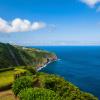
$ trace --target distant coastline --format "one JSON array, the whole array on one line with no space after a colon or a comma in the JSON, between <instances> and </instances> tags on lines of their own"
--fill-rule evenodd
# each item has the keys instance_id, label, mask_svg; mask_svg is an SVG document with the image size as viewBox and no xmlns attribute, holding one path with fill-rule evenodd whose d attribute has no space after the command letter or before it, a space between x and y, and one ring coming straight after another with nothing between
<instances>
[{"instance_id":1,"label":"distant coastline","mask_svg":"<svg viewBox=\"0 0 100 100\"><path fill-rule=\"evenodd\" d=\"M42 66L36 69L37 72L46 67L48 66L46 65L50 65L49 64L54 62L60 59L55 59L57 60L50 61L45 64Z\"/></svg>"}]
</instances>

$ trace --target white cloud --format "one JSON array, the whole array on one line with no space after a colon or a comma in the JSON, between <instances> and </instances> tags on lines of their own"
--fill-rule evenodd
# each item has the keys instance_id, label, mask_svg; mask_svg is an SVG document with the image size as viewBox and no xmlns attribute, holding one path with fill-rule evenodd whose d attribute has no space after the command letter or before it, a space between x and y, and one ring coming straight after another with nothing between
<instances>
[{"instance_id":1,"label":"white cloud","mask_svg":"<svg viewBox=\"0 0 100 100\"><path fill-rule=\"evenodd\" d=\"M29 20L23 19L25 20L18 18L17 18L13 20L10 22L7 21L1 18L0 19L0 32L6 33L19 32L23 32L34 31L45 28L46 26L47 25L43 22L30 22Z\"/></svg>"},{"instance_id":2,"label":"white cloud","mask_svg":"<svg viewBox=\"0 0 100 100\"><path fill-rule=\"evenodd\" d=\"M37 23L39 22L34 22L31 27L32 30L35 31L33 30L38 30L42 28L46 27L46 24L42 22Z\"/></svg>"},{"instance_id":3,"label":"white cloud","mask_svg":"<svg viewBox=\"0 0 100 100\"><path fill-rule=\"evenodd\" d=\"M94 7L98 2L99 4L100 0L79 0L82 2L86 4L91 7Z\"/></svg>"}]
</instances>

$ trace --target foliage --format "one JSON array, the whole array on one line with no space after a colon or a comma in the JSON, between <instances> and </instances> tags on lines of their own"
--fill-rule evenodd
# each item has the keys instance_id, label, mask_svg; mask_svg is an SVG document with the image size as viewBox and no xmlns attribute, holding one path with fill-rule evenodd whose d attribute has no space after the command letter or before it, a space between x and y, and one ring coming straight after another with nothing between
<instances>
[{"instance_id":1,"label":"foliage","mask_svg":"<svg viewBox=\"0 0 100 100\"><path fill-rule=\"evenodd\" d=\"M54 91L46 89L40 88L33 88L35 89L31 88L29 88L22 90L19 94L19 96L20 100L61 100L60 96L57 95Z\"/></svg>"},{"instance_id":2,"label":"foliage","mask_svg":"<svg viewBox=\"0 0 100 100\"><path fill-rule=\"evenodd\" d=\"M33 82L33 78L30 76L23 76L21 77L16 79L13 84L12 89L15 95L17 95L22 89L32 87Z\"/></svg>"},{"instance_id":3,"label":"foliage","mask_svg":"<svg viewBox=\"0 0 100 100\"><path fill-rule=\"evenodd\" d=\"M81 95L87 100L99 100L91 94L90 93L82 92L81 91Z\"/></svg>"},{"instance_id":4,"label":"foliage","mask_svg":"<svg viewBox=\"0 0 100 100\"><path fill-rule=\"evenodd\" d=\"M6 45L7 44L0 43L0 68L3 68L12 67L13 64L15 67L15 62L13 62L13 58L12 60L10 53L9 54L8 49Z\"/></svg>"},{"instance_id":5,"label":"foliage","mask_svg":"<svg viewBox=\"0 0 100 100\"><path fill-rule=\"evenodd\" d=\"M75 99L74 100L78 99L81 100L97 100L97 98L96 98L92 95L91 94L80 91L80 89L74 85L69 82L64 80L64 79L54 75L43 74L43 73L39 75L39 78L41 82L41 87L44 88L49 89L54 91L58 94L63 98L69 99L71 100Z\"/></svg>"},{"instance_id":6,"label":"foliage","mask_svg":"<svg viewBox=\"0 0 100 100\"><path fill-rule=\"evenodd\" d=\"M31 73L33 74L31 75L35 75L36 73L36 69L32 66L25 66L25 69L29 71Z\"/></svg>"},{"instance_id":7,"label":"foliage","mask_svg":"<svg viewBox=\"0 0 100 100\"><path fill-rule=\"evenodd\" d=\"M21 77L16 80L15 81L13 85L13 90L15 95L17 95L20 91L21 90L25 89L26 88L35 87L33 88L37 87L41 89L42 87L42 89L46 89L51 90L57 94L63 99L61 100L98 100L97 98L90 94L85 92L80 91L80 89L74 85L69 82L64 80L63 78L53 75L52 75L41 73L38 72L36 75L32 76L27 76ZM27 95L27 98L29 95L29 98L31 98L31 96L34 96L32 92L31 93L30 95L30 91L32 90L26 91L28 90L24 90L24 93L20 92L23 94L20 94L20 99L22 97L23 98L24 98L25 95ZM31 78L30 81L29 83L29 80L27 81L26 82L27 78L25 77ZM22 99L20 100L28 100L29 99ZM27 84L31 83L30 84L30 85ZM26 92L27 94L25 94ZM43 100L45 100L44 98ZM29 100L32 100L30 99Z\"/></svg>"}]
</instances>

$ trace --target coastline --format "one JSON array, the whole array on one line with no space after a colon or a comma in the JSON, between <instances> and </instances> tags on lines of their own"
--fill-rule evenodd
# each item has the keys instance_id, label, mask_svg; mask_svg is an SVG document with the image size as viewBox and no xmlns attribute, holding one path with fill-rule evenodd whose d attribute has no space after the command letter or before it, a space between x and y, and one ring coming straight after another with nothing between
<instances>
[{"instance_id":1,"label":"coastline","mask_svg":"<svg viewBox=\"0 0 100 100\"><path fill-rule=\"evenodd\" d=\"M42 66L36 69L37 72L46 67L48 67L46 66L58 60L57 58L56 60L50 61L45 64Z\"/></svg>"}]
</instances>

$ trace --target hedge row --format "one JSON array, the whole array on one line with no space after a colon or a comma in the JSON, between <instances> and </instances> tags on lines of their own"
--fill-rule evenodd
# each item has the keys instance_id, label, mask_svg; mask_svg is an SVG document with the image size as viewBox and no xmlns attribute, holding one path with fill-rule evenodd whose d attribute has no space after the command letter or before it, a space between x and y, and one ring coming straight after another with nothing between
<instances>
[{"instance_id":1,"label":"hedge row","mask_svg":"<svg viewBox=\"0 0 100 100\"><path fill-rule=\"evenodd\" d=\"M1 72L7 71L14 70L14 67L8 67L10 68L6 68L0 69L0 73Z\"/></svg>"}]
</instances>

